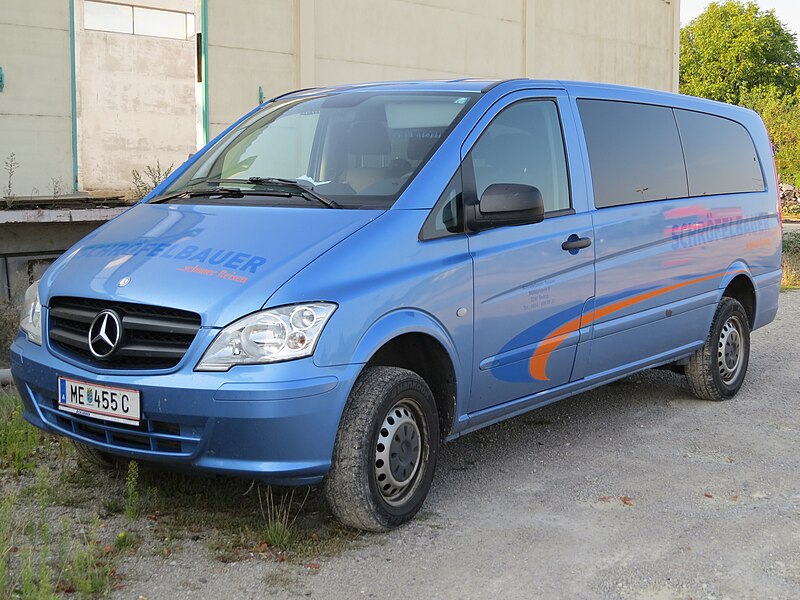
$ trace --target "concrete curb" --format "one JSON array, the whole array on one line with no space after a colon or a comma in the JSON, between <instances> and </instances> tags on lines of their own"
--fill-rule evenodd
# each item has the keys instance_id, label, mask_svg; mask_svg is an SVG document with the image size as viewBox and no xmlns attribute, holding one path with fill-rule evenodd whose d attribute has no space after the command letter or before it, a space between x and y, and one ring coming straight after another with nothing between
<instances>
[{"instance_id":1,"label":"concrete curb","mask_svg":"<svg viewBox=\"0 0 800 600\"><path fill-rule=\"evenodd\" d=\"M0 385L9 385L13 384L13 382L10 369L0 369Z\"/></svg>"}]
</instances>

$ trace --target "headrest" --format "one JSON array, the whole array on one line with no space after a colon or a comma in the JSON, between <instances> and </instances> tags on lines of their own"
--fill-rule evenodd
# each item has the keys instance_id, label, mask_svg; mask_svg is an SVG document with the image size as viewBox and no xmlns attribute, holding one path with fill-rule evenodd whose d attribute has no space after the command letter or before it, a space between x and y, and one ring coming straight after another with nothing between
<instances>
[{"instance_id":1,"label":"headrest","mask_svg":"<svg viewBox=\"0 0 800 600\"><path fill-rule=\"evenodd\" d=\"M350 154L357 155L385 155L391 153L391 144L388 133L384 125L378 122L356 121L350 128L348 144L348 150Z\"/></svg>"},{"instance_id":2,"label":"headrest","mask_svg":"<svg viewBox=\"0 0 800 600\"><path fill-rule=\"evenodd\" d=\"M407 153L408 160L421 160L426 157L428 153L438 140L436 138L428 137L413 137L408 140Z\"/></svg>"}]
</instances>

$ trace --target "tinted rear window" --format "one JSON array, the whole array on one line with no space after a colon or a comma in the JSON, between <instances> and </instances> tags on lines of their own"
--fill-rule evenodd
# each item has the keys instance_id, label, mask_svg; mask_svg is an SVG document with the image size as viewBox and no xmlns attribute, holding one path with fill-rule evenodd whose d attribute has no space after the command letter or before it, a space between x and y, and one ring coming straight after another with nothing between
<instances>
[{"instance_id":1,"label":"tinted rear window","mask_svg":"<svg viewBox=\"0 0 800 600\"><path fill-rule=\"evenodd\" d=\"M745 128L740 124L722 117L684 110L676 109L675 113L679 128L685 154L690 195L697 196L742 192L763 191L765 187L761 168L752 139Z\"/></svg>"},{"instance_id":2,"label":"tinted rear window","mask_svg":"<svg viewBox=\"0 0 800 600\"><path fill-rule=\"evenodd\" d=\"M596 207L605 207L688 196L688 186L680 139L672 108L623 102L584 99L577 101L587 142Z\"/></svg>"}]
</instances>

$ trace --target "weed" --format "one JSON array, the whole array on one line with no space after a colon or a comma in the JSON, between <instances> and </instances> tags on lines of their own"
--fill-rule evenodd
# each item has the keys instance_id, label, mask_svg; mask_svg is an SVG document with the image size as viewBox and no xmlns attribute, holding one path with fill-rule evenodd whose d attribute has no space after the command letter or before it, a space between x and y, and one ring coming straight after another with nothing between
<instances>
[{"instance_id":1,"label":"weed","mask_svg":"<svg viewBox=\"0 0 800 600\"><path fill-rule=\"evenodd\" d=\"M262 539L270 546L283 550L291 547L296 537L293 528L298 514L291 516L291 507L294 497L294 490L287 498L284 494L277 502L271 487L267 485L263 500L260 485L257 489L259 504L264 522L262 530Z\"/></svg>"},{"instance_id":2,"label":"weed","mask_svg":"<svg viewBox=\"0 0 800 600\"><path fill-rule=\"evenodd\" d=\"M167 557L177 553L183 549L181 545L177 540L167 537L162 540L161 546L159 551L158 549L157 555L164 557Z\"/></svg>"},{"instance_id":3,"label":"weed","mask_svg":"<svg viewBox=\"0 0 800 600\"><path fill-rule=\"evenodd\" d=\"M783 266L782 289L800 289L800 255L784 255Z\"/></svg>"},{"instance_id":4,"label":"weed","mask_svg":"<svg viewBox=\"0 0 800 600\"><path fill-rule=\"evenodd\" d=\"M800 201L793 199L787 198L781 201L781 212L784 219L800 219Z\"/></svg>"},{"instance_id":5,"label":"weed","mask_svg":"<svg viewBox=\"0 0 800 600\"><path fill-rule=\"evenodd\" d=\"M16 158L15 153L12 152L7 158L4 164L4 169L8 176L7 184L4 190L4 195L7 208L11 208L14 202L15 196L13 192L13 178L14 174L20 165Z\"/></svg>"},{"instance_id":6,"label":"weed","mask_svg":"<svg viewBox=\"0 0 800 600\"><path fill-rule=\"evenodd\" d=\"M22 407L19 398L6 392L0 387L0 468L10 468L14 474L19 475L34 466L33 456L43 443L48 444L48 438L41 432L24 421L22 414Z\"/></svg>"},{"instance_id":7,"label":"weed","mask_svg":"<svg viewBox=\"0 0 800 600\"><path fill-rule=\"evenodd\" d=\"M23 566L21 574L22 584L22 596L25 598L33 598L36 591L33 574L33 549L29 547L25 549L23 556Z\"/></svg>"},{"instance_id":8,"label":"weed","mask_svg":"<svg viewBox=\"0 0 800 600\"><path fill-rule=\"evenodd\" d=\"M121 551L133 547L137 543L137 539L136 535L124 531L119 533L118 533L114 541L114 547L117 551Z\"/></svg>"},{"instance_id":9,"label":"weed","mask_svg":"<svg viewBox=\"0 0 800 600\"><path fill-rule=\"evenodd\" d=\"M11 519L13 506L16 499L12 496L9 496L0 503L0 596L4 596L9 587L9 557L14 547L12 539L12 524Z\"/></svg>"},{"instance_id":10,"label":"weed","mask_svg":"<svg viewBox=\"0 0 800 600\"><path fill-rule=\"evenodd\" d=\"M255 558L298 564L339 553L359 535L327 519L322 509L322 496L317 489L296 492L236 480L166 473L145 463L132 463L116 476L98 477L97 470L77 465L71 444L58 442L22 421L20 399L8 390L0 393L0 470L4 477L27 470L31 474L11 479L13 488L0 487L0 598L22 596L23 585L31 598L72 597L94 597L108 595L116 581L113 564L120 555L135 554L151 548L160 556L167 557L198 541L210 548L221 561ZM69 511L56 511L54 506L73 506ZM58 512L60 520L51 517Z\"/></svg>"},{"instance_id":11,"label":"weed","mask_svg":"<svg viewBox=\"0 0 800 600\"><path fill-rule=\"evenodd\" d=\"M139 474L139 467L137 461L130 461L128 464L128 469L126 477L126 494L125 515L128 521L133 521L139 516L140 506L140 499L138 490Z\"/></svg>"},{"instance_id":12,"label":"weed","mask_svg":"<svg viewBox=\"0 0 800 600\"><path fill-rule=\"evenodd\" d=\"M51 178L51 189L53 201L55 201L63 194L64 190L63 177L59 177L57 178Z\"/></svg>"},{"instance_id":13,"label":"weed","mask_svg":"<svg viewBox=\"0 0 800 600\"><path fill-rule=\"evenodd\" d=\"M9 348L19 328L20 318L20 309L16 306L4 299L0 299L0 364L4 364L7 360Z\"/></svg>"},{"instance_id":14,"label":"weed","mask_svg":"<svg viewBox=\"0 0 800 600\"><path fill-rule=\"evenodd\" d=\"M785 255L800 255L800 231L791 231L783 234L783 251Z\"/></svg>"},{"instance_id":15,"label":"weed","mask_svg":"<svg viewBox=\"0 0 800 600\"><path fill-rule=\"evenodd\" d=\"M48 468L43 465L37 468L35 474L35 482L34 486L40 509L43 510L52 503L52 489L50 484Z\"/></svg>"},{"instance_id":16,"label":"weed","mask_svg":"<svg viewBox=\"0 0 800 600\"><path fill-rule=\"evenodd\" d=\"M109 592L112 584L112 565L105 559L103 550L98 540L99 519L95 518L87 534L85 526L81 528L81 538L76 546L71 549L61 571L59 586L63 591L74 591L86 596Z\"/></svg>"},{"instance_id":17,"label":"weed","mask_svg":"<svg viewBox=\"0 0 800 600\"><path fill-rule=\"evenodd\" d=\"M116 514L120 514L125 511L125 507L120 499L114 497L103 500L101 506L102 506L103 516L108 516Z\"/></svg>"},{"instance_id":18,"label":"weed","mask_svg":"<svg viewBox=\"0 0 800 600\"><path fill-rule=\"evenodd\" d=\"M302 596L302 588L299 580L297 574L284 568L280 568L263 577L266 587L272 590L280 589L293 596Z\"/></svg>"},{"instance_id":19,"label":"weed","mask_svg":"<svg viewBox=\"0 0 800 600\"><path fill-rule=\"evenodd\" d=\"M148 195L152 190L171 174L174 165L172 164L163 171L158 160L155 167L149 165L144 168L144 177L137 169L131 170L132 180L132 190L133 194L136 199L141 199Z\"/></svg>"},{"instance_id":20,"label":"weed","mask_svg":"<svg viewBox=\"0 0 800 600\"><path fill-rule=\"evenodd\" d=\"M800 232L795 231L784 234L783 239L783 268L782 289L800 289Z\"/></svg>"}]
</instances>

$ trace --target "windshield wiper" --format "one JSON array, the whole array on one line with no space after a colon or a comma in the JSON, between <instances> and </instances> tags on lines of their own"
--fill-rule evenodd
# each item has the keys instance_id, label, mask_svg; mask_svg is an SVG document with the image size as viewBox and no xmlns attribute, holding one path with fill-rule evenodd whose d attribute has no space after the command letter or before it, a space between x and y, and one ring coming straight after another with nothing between
<instances>
[{"instance_id":1,"label":"windshield wiper","mask_svg":"<svg viewBox=\"0 0 800 600\"><path fill-rule=\"evenodd\" d=\"M232 198L240 198L244 197L244 193L239 188L223 187L185 190L152 199L147 203L154 204L166 202L173 199L206 196L216 196Z\"/></svg>"},{"instance_id":2,"label":"windshield wiper","mask_svg":"<svg viewBox=\"0 0 800 600\"><path fill-rule=\"evenodd\" d=\"M212 184L239 183L251 184L257 186L273 186L287 188L291 188L290 194L299 196L309 200L315 200L329 208L341 208L341 206L333 200L324 196L313 190L313 188L303 184L303 180L295 180L282 178L268 177L250 177L246 179L210 179L206 181Z\"/></svg>"}]
</instances>

